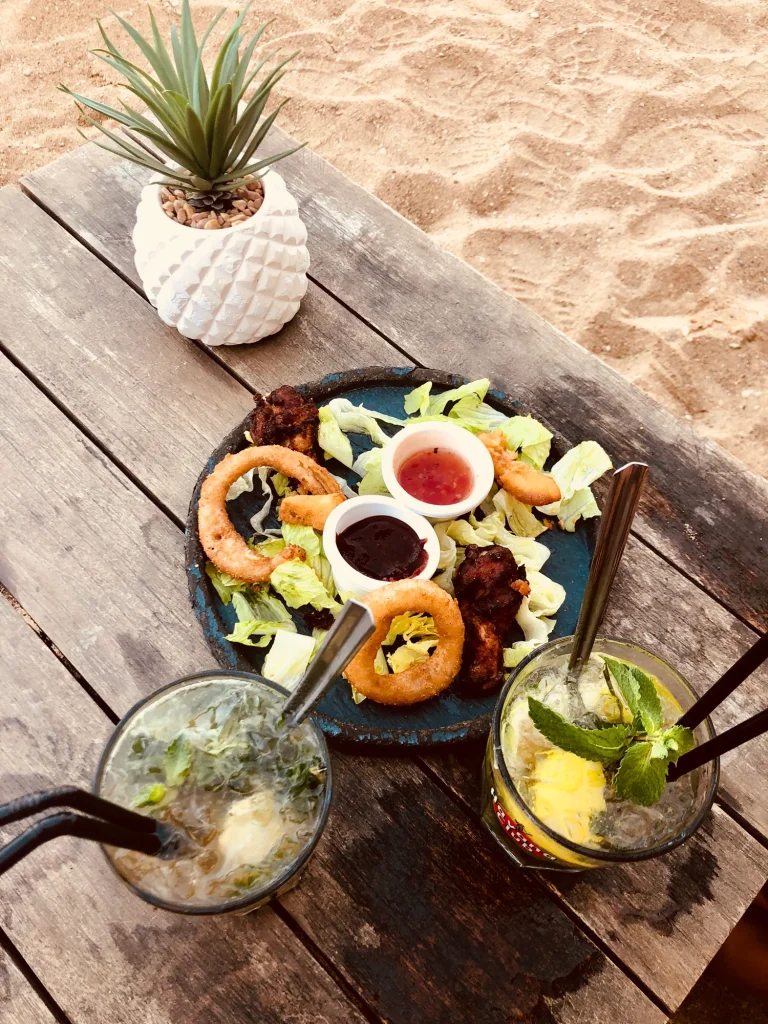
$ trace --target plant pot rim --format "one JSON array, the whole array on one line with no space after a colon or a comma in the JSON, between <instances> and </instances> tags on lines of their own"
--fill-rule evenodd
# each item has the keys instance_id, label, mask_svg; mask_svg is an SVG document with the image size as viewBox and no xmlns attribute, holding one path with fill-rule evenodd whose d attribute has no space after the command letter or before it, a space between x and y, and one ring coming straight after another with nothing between
<instances>
[{"instance_id":1,"label":"plant pot rim","mask_svg":"<svg viewBox=\"0 0 768 1024\"><path fill-rule=\"evenodd\" d=\"M269 167L259 179L262 185L263 199L261 207L253 215L240 223L224 227L220 226L218 230L229 231L247 227L260 220L266 205L269 178L282 180L279 175ZM157 189L157 202L156 206L158 214L163 220L181 229L187 228L202 234L205 229L195 228L187 224L181 224L174 218L167 218L160 202L160 194L162 187L168 187L172 189L180 186L172 185L164 185L158 174L152 178L149 184Z\"/></svg>"}]
</instances>

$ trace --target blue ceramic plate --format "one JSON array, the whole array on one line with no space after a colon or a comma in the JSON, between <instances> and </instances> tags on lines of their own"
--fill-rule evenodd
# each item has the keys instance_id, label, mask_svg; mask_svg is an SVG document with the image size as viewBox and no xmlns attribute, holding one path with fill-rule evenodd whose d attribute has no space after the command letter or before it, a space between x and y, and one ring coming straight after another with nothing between
<instances>
[{"instance_id":1,"label":"blue ceramic plate","mask_svg":"<svg viewBox=\"0 0 768 1024\"><path fill-rule=\"evenodd\" d=\"M497 694L472 699L456 695L449 689L437 697L411 707L390 707L367 700L358 705L352 702L349 685L342 678L317 707L316 719L328 737L342 743L386 747L406 746L410 748L438 745L487 736ZM190 598L208 644L220 666L259 672L265 652L226 641L236 619L231 606L224 606L205 572L206 559L197 535L197 508L201 482L226 454L245 448L244 432L249 426L250 416L237 426L211 455L195 487L188 515L186 537L186 561ZM404 394L427 380L434 381L433 394L464 384L467 379L429 369L395 368L371 368L328 375L320 381L297 388L321 405L337 395L397 417L402 417ZM579 525L573 535L553 529L537 538L552 551L543 571L566 588L567 597L558 614L553 638L573 634L585 586L596 534L595 519ZM248 492L227 505L232 521L244 536L250 535L249 519L264 498ZM510 396L491 390L485 401L510 415L524 411ZM334 460L327 464L332 473L345 477L355 489L359 478ZM556 433L552 443L551 463L560 458L568 446ZM356 456L372 444L366 436L350 435ZM293 613L300 632L309 632L299 612ZM384 432L394 433L398 428L382 424ZM523 638L520 633L509 635L508 642Z\"/></svg>"}]
</instances>

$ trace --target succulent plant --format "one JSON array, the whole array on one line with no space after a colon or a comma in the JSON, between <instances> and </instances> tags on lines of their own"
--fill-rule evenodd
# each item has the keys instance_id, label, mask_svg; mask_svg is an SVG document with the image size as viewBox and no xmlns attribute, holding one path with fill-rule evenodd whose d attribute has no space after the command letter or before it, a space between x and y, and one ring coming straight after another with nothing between
<instances>
[{"instance_id":1,"label":"succulent plant","mask_svg":"<svg viewBox=\"0 0 768 1024\"><path fill-rule=\"evenodd\" d=\"M296 54L291 54L266 71L247 104L244 95L276 53L271 53L249 70L257 43L270 22L260 26L244 47L240 30L252 0L245 5L221 44L209 77L203 65L203 51L210 34L225 11L219 11L197 42L188 0L183 0L179 30L171 26L171 54L163 41L151 8L152 44L116 12L111 12L140 50L154 74L146 72L121 54L98 22L106 48L90 51L128 80L124 87L147 106L149 117L121 101L121 111L59 85L60 89L72 97L81 113L109 141L95 140L98 146L166 176L163 183L195 193L195 205L210 206L277 161L297 151L301 146L256 160L257 151L286 100L282 101L268 116L262 117L272 89L285 74L284 67ZM146 150L92 118L87 110L113 119L135 136L141 136L151 144Z\"/></svg>"}]
</instances>

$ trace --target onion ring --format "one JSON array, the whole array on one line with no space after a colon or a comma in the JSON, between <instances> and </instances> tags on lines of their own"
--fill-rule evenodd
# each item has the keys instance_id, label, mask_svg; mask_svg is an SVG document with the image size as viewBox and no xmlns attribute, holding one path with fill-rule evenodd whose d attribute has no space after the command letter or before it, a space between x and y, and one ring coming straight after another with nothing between
<instances>
[{"instance_id":1,"label":"onion ring","mask_svg":"<svg viewBox=\"0 0 768 1024\"><path fill-rule=\"evenodd\" d=\"M251 447L237 453L228 455L217 464L202 484L198 506L198 531L200 540L207 556L219 570L245 582L261 583L267 580L276 566L288 560L306 558L303 549L291 544L270 559L251 549L233 526L226 509L226 496L232 483L251 469L266 466L275 468L287 476L298 480L312 494L340 493L340 486L332 475L308 456L282 446L272 445Z\"/></svg>"},{"instance_id":2,"label":"onion ring","mask_svg":"<svg viewBox=\"0 0 768 1024\"><path fill-rule=\"evenodd\" d=\"M352 686L367 697L379 703L393 705L409 705L431 698L448 687L460 670L464 640L464 624L457 602L432 581L408 579L388 584L371 592L363 600L373 613L376 624L375 631L348 666L344 674ZM377 674L374 668L374 660L394 616L406 612L427 612L433 617L439 638L437 645L429 658L399 673Z\"/></svg>"}]
</instances>

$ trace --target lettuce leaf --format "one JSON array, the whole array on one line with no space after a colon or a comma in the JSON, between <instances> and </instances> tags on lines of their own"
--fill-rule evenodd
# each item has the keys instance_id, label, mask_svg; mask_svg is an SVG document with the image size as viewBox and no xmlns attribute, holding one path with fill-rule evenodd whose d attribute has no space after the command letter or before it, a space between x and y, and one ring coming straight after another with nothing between
<instances>
[{"instance_id":1,"label":"lettuce leaf","mask_svg":"<svg viewBox=\"0 0 768 1024\"><path fill-rule=\"evenodd\" d=\"M528 599L529 612L538 617L550 617L557 613L565 600L566 592L562 585L538 571L528 569L527 576L531 590Z\"/></svg>"},{"instance_id":2,"label":"lettuce leaf","mask_svg":"<svg viewBox=\"0 0 768 1024\"><path fill-rule=\"evenodd\" d=\"M473 543L484 547L495 543L506 547L512 552L518 565L523 565L528 570L540 570L551 554L548 548L529 537L517 537L506 528L504 512L498 511L478 521L472 513L467 521L462 519L450 521L447 525L447 535L463 546Z\"/></svg>"},{"instance_id":3,"label":"lettuce leaf","mask_svg":"<svg viewBox=\"0 0 768 1024\"><path fill-rule=\"evenodd\" d=\"M561 489L561 498L559 502L540 507L540 511L549 515L557 515L563 529L573 533L578 518L589 518L601 514L591 492L590 485L613 466L605 450L595 441L585 441L571 449L552 467L551 474Z\"/></svg>"},{"instance_id":4,"label":"lettuce leaf","mask_svg":"<svg viewBox=\"0 0 768 1024\"><path fill-rule=\"evenodd\" d=\"M269 582L290 608L297 608L308 604L318 610L330 609L335 615L341 607L330 594L311 565L299 560L292 560L282 563L273 570Z\"/></svg>"},{"instance_id":5,"label":"lettuce leaf","mask_svg":"<svg viewBox=\"0 0 768 1024\"><path fill-rule=\"evenodd\" d=\"M274 537L257 543L254 537L247 542L252 549L265 557L272 557L277 554L285 548L286 544L285 540L281 537Z\"/></svg>"},{"instance_id":6,"label":"lettuce leaf","mask_svg":"<svg viewBox=\"0 0 768 1024\"><path fill-rule=\"evenodd\" d=\"M538 421L529 416L513 416L500 426L506 439L508 449L517 452L520 460L528 463L538 469L542 469L550 453L552 433Z\"/></svg>"},{"instance_id":7,"label":"lettuce leaf","mask_svg":"<svg viewBox=\"0 0 768 1024\"><path fill-rule=\"evenodd\" d=\"M362 478L358 486L358 494L363 495L390 495L384 481L381 466L382 454L380 449L373 449L362 453L356 460L352 468Z\"/></svg>"},{"instance_id":8,"label":"lettuce leaf","mask_svg":"<svg viewBox=\"0 0 768 1024\"><path fill-rule=\"evenodd\" d=\"M280 472L275 472L270 479L270 481L277 495L283 497L292 492L292 489L290 485L290 478Z\"/></svg>"},{"instance_id":9,"label":"lettuce leaf","mask_svg":"<svg viewBox=\"0 0 768 1024\"><path fill-rule=\"evenodd\" d=\"M524 597L520 609L515 620L522 630L526 641L536 640L544 643L555 626L555 620L535 615L529 609L529 597Z\"/></svg>"},{"instance_id":10,"label":"lettuce leaf","mask_svg":"<svg viewBox=\"0 0 768 1024\"><path fill-rule=\"evenodd\" d=\"M241 580L222 572L215 567L212 562L206 561L206 573L211 580L217 592L219 597L224 605L229 604L234 593L242 593L248 589L248 584Z\"/></svg>"},{"instance_id":11,"label":"lettuce leaf","mask_svg":"<svg viewBox=\"0 0 768 1024\"><path fill-rule=\"evenodd\" d=\"M490 379L480 379L430 398L427 415L442 414L447 406L451 403L459 401L467 396L474 395L481 401L484 399L490 386Z\"/></svg>"},{"instance_id":12,"label":"lettuce leaf","mask_svg":"<svg viewBox=\"0 0 768 1024\"><path fill-rule=\"evenodd\" d=\"M289 635L283 632L276 635L273 643L264 661L262 671L265 676L289 690L293 690L305 672L315 650L315 639L311 636L301 634Z\"/></svg>"},{"instance_id":13,"label":"lettuce leaf","mask_svg":"<svg viewBox=\"0 0 768 1024\"><path fill-rule=\"evenodd\" d=\"M381 429L377 420L402 427L406 421L361 406L356 406L347 398L334 398L325 407L335 419L338 426L344 433L355 433L368 435L375 444L382 446L390 439Z\"/></svg>"},{"instance_id":14,"label":"lettuce leaf","mask_svg":"<svg viewBox=\"0 0 768 1024\"><path fill-rule=\"evenodd\" d=\"M514 668L529 654L535 649L543 644L545 640L524 640L515 642L508 648L504 648L503 653L503 662L504 668Z\"/></svg>"},{"instance_id":15,"label":"lettuce leaf","mask_svg":"<svg viewBox=\"0 0 768 1024\"><path fill-rule=\"evenodd\" d=\"M273 472L270 467L260 467L256 470L261 484L262 491L266 498L262 507L250 520L250 524L255 534L262 536L270 536L270 531L265 529L264 525L270 513L274 498L274 494L268 482L269 475Z\"/></svg>"},{"instance_id":16,"label":"lettuce leaf","mask_svg":"<svg viewBox=\"0 0 768 1024\"><path fill-rule=\"evenodd\" d=\"M323 450L326 458L335 458L349 468L353 467L354 455L351 443L341 428L330 408L326 406L319 409L319 416L318 443Z\"/></svg>"},{"instance_id":17,"label":"lettuce leaf","mask_svg":"<svg viewBox=\"0 0 768 1024\"><path fill-rule=\"evenodd\" d=\"M232 501L244 493L253 492L253 477L255 470L253 467L231 484L226 496L226 501Z\"/></svg>"},{"instance_id":18,"label":"lettuce leaf","mask_svg":"<svg viewBox=\"0 0 768 1024\"><path fill-rule=\"evenodd\" d=\"M427 659L432 649L437 645L438 639L433 617L423 613L402 613L393 617L387 634L382 643L382 648L392 645L401 639L405 642L393 651L386 653L386 660L392 673L401 672Z\"/></svg>"},{"instance_id":19,"label":"lettuce leaf","mask_svg":"<svg viewBox=\"0 0 768 1024\"><path fill-rule=\"evenodd\" d=\"M336 585L334 580L330 563L324 552L321 535L311 527L288 524L283 524L282 529L283 536L287 544L295 544L303 549L307 557L307 562L313 569L328 593L333 597L336 593Z\"/></svg>"},{"instance_id":20,"label":"lettuce leaf","mask_svg":"<svg viewBox=\"0 0 768 1024\"><path fill-rule=\"evenodd\" d=\"M483 401L475 393L464 397L455 404L449 414L449 420L455 421L459 425L475 433L491 431L498 429L507 422L508 417L503 413L499 412Z\"/></svg>"},{"instance_id":21,"label":"lettuce leaf","mask_svg":"<svg viewBox=\"0 0 768 1024\"><path fill-rule=\"evenodd\" d=\"M515 536L535 538L547 530L546 526L533 514L531 506L525 505L505 490L499 489L492 499L493 506L504 514L509 528Z\"/></svg>"},{"instance_id":22,"label":"lettuce leaf","mask_svg":"<svg viewBox=\"0 0 768 1024\"><path fill-rule=\"evenodd\" d=\"M432 385L432 381L427 381L406 395L404 401L404 410L407 415L412 416L417 413L420 416L426 415L428 410Z\"/></svg>"},{"instance_id":23,"label":"lettuce leaf","mask_svg":"<svg viewBox=\"0 0 768 1024\"><path fill-rule=\"evenodd\" d=\"M249 600L243 593L235 592L232 597L233 606L238 619L232 632L225 638L230 641L253 647L266 647L278 631L296 632L296 627L287 610L277 598L270 597L265 591L256 591ZM259 636L258 640L251 639L252 636Z\"/></svg>"}]
</instances>

